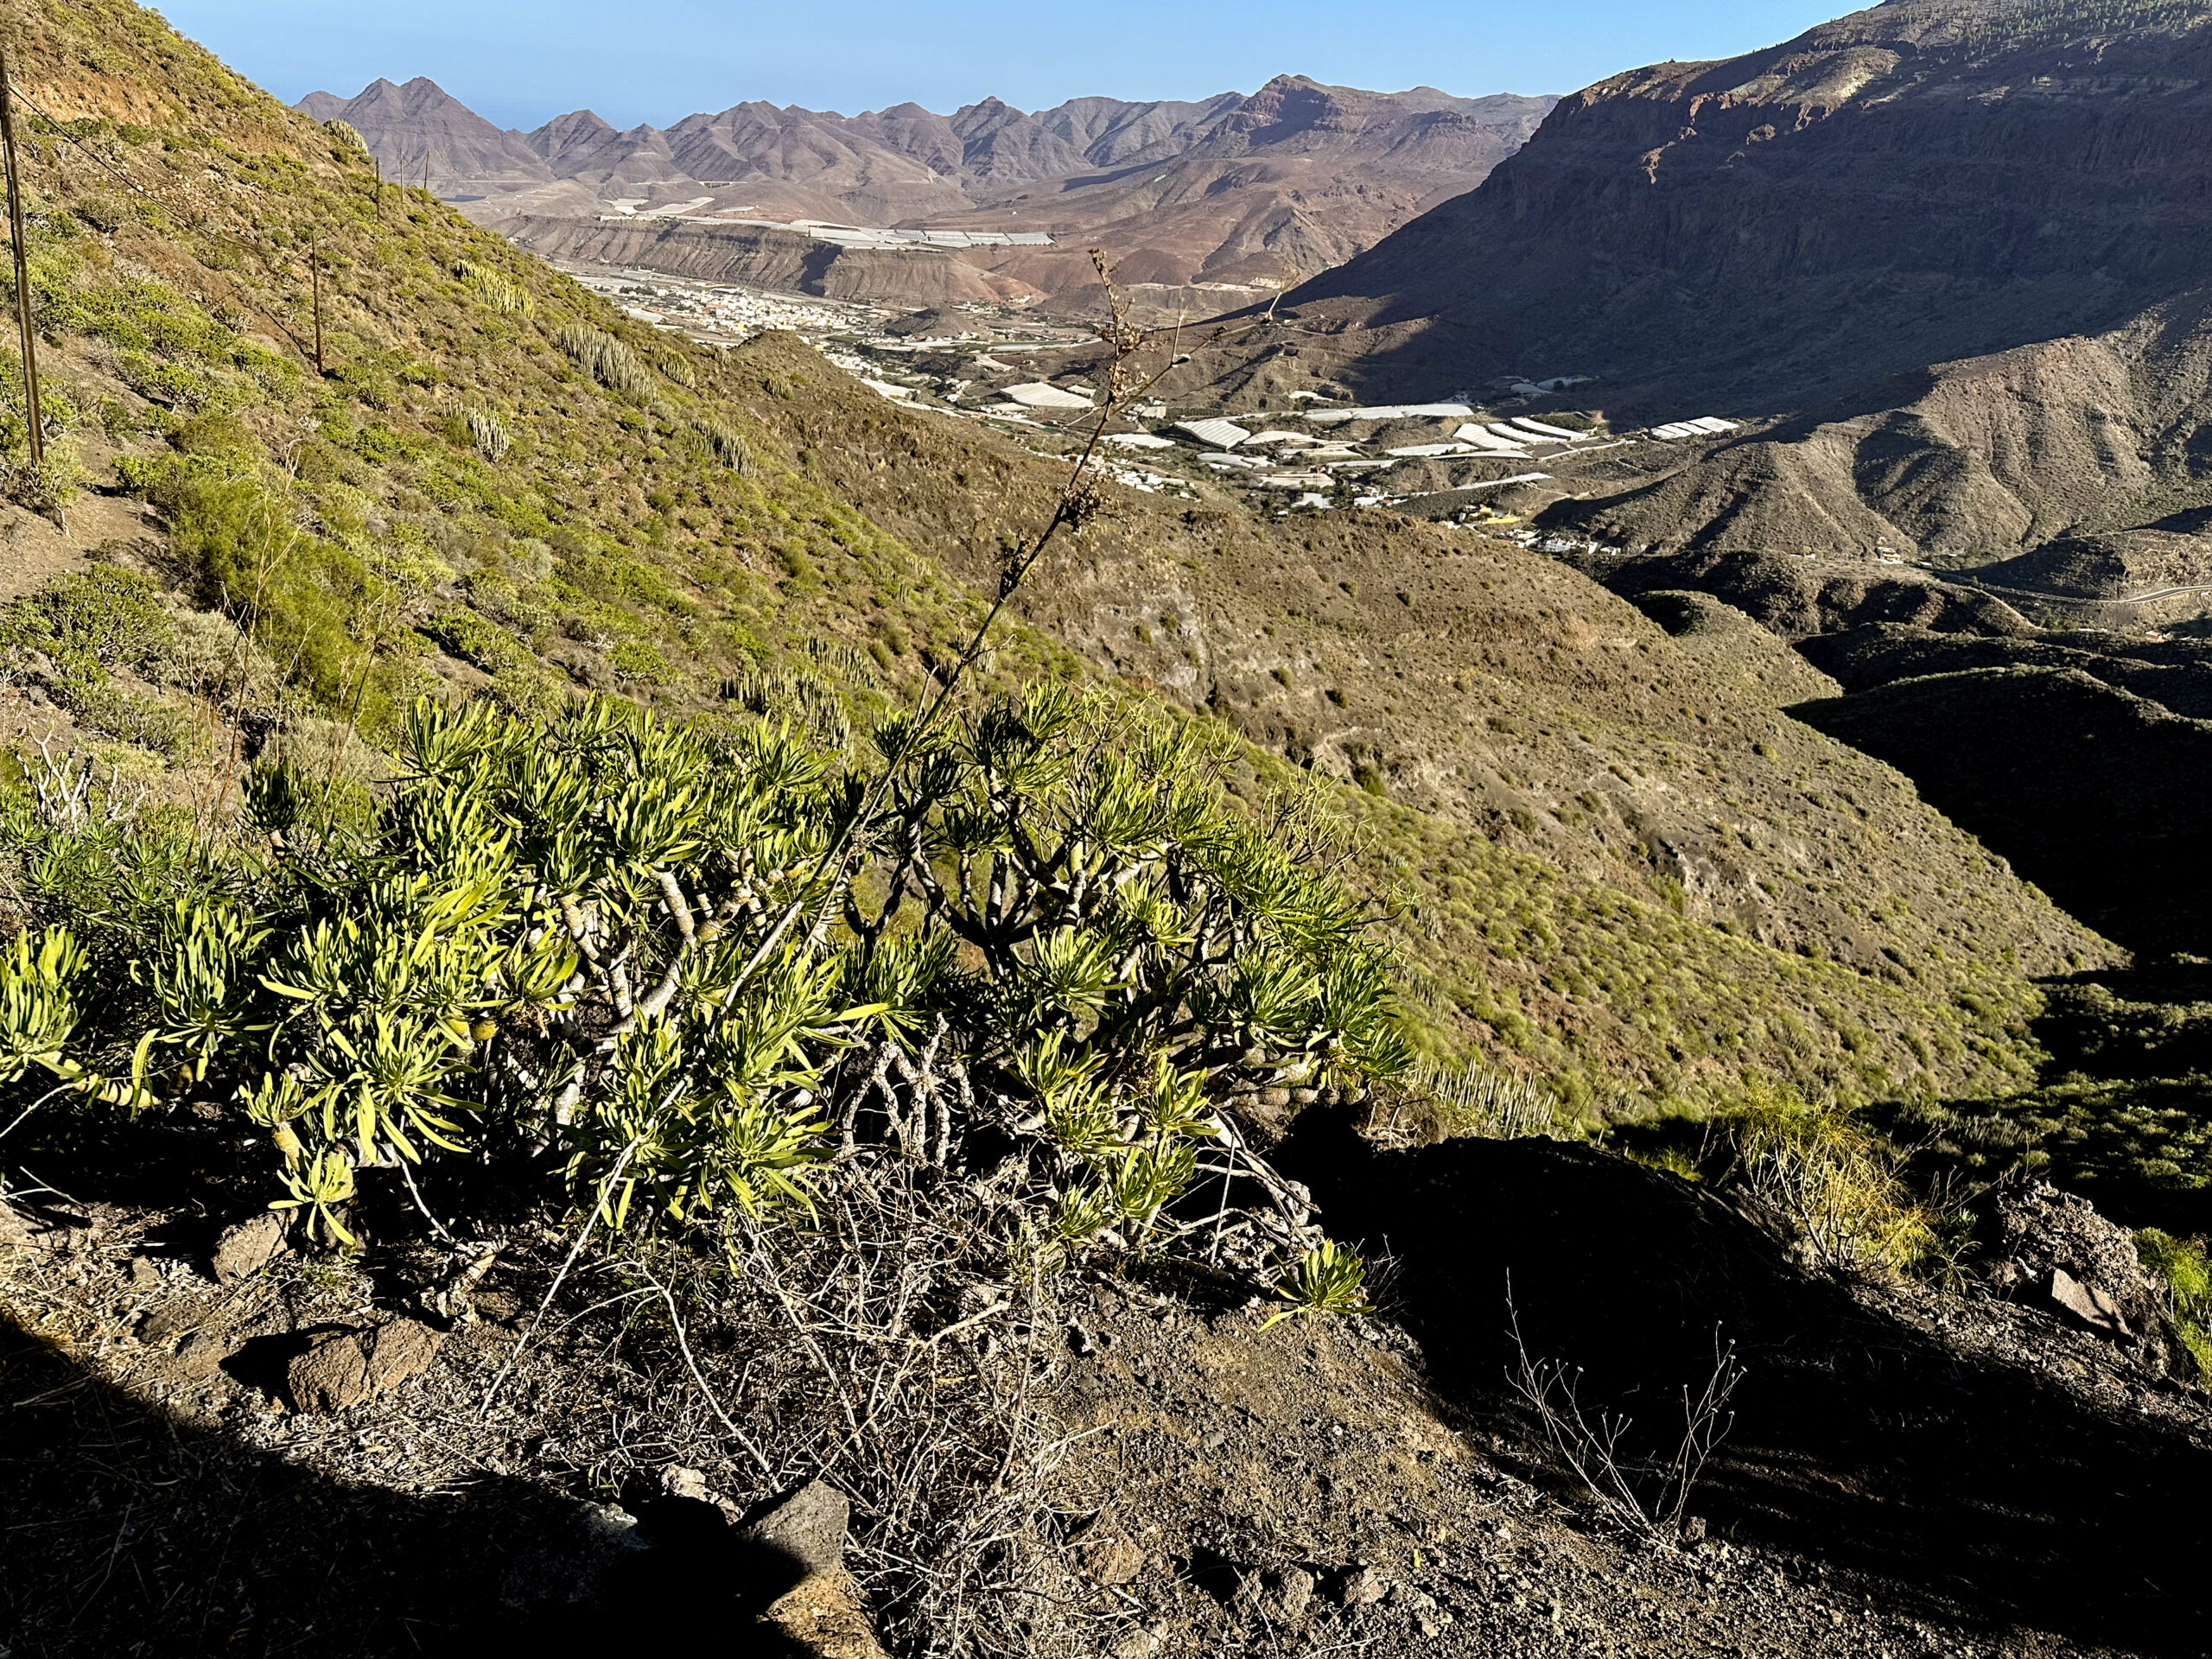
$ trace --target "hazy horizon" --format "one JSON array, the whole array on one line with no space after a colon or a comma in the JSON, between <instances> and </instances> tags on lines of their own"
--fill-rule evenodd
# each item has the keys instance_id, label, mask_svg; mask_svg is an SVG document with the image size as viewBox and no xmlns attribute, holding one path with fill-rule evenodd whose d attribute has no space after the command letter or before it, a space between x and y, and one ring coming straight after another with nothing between
<instances>
[{"instance_id":1,"label":"hazy horizon","mask_svg":"<svg viewBox=\"0 0 2212 1659\"><path fill-rule=\"evenodd\" d=\"M1117 14L1125 26L1102 38L1091 13L1058 12L1014 21L964 0L896 5L889 0L853 0L832 32L812 24L813 12L682 0L620 23L573 0L482 0L466 10L398 0L373 16L340 8L303 9L276 0L174 0L168 19L288 102L320 90L348 99L380 77L401 84L423 75L496 125L528 130L556 115L587 107L618 127L671 124L688 115L756 100L851 115L911 102L943 112L994 96L1028 111L1082 97L1195 100L1229 91L1249 92L1282 73L1383 92L1426 86L1459 96L1566 94L1620 71L1667 58L1723 57L1779 41L1852 8L1827 0L1588 0L1570 12L1532 12L1522 0L1416 0L1353 16L1319 0L1222 0L1194 28L1187 8L1135 0Z\"/></svg>"}]
</instances>

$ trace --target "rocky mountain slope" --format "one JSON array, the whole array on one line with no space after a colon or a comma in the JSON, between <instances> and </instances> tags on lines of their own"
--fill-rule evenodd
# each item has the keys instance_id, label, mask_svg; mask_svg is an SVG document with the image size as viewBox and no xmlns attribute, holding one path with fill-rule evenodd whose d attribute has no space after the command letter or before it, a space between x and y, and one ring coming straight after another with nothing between
<instances>
[{"instance_id":1,"label":"rocky mountain slope","mask_svg":"<svg viewBox=\"0 0 2212 1659\"><path fill-rule=\"evenodd\" d=\"M2122 955L1928 802L1902 772L1789 714L1837 683L1684 568L1626 599L1571 565L1477 531L1377 511L1281 515L1202 480L1173 500L1111 480L1000 621L959 709L1048 680L1227 746L1230 804L1291 782L1348 828L1343 868L1401 986L1395 1030L1533 1107L1517 1127L1406 1096L1255 1102L1243 1122L1370 1262L1379 1316L1303 1314L1234 1261L1078 1244L1064 1211L990 1196L990 1164L879 1147L810 1217L759 1223L734 1202L695 1230L624 1234L543 1141L423 1162L420 1183L363 1160L345 1241L269 1204L288 1084L243 1100L185 1063L142 1110L44 1090L44 1047L8 1052L0 1114L0 1504L36 1547L0 1550L0 1641L39 1659L120 1651L609 1651L645 1628L775 1653L1157 1656L1357 1647L1381 1658L1556 1651L2180 1655L2202 1640L2196 1539L2169 1517L2202 1482L2207 1415L2170 1340L2182 1327L2120 1224L2014 1227L1997 1205L1923 1211L1866 1125L1878 1109L2004 1104L2043 1079L2048 982L2114 969ZM827 768L873 766L871 734L950 675L1018 548L1062 499L1069 440L899 406L788 334L720 350L646 327L430 197L382 181L348 132L278 105L127 0L32 0L12 58L34 173L29 239L54 436L81 487L7 460L0 568L0 904L16 1032L44 1004L14 941L60 911L118 934L143 912L201 931L169 961L216 962L229 898L149 855L126 893L100 877L150 849L230 838L246 869L328 865L335 816L378 798L417 696L485 720L633 704L736 753L795 730ZM1736 1431L1682 1518L1624 1534L1497 1387L1517 1306L1535 1356L1581 1367L1655 1439L1724 1321L1748 1363ZM1787 583L1751 575L1783 617L1967 618L1974 650L2041 640L2005 606L1922 581ZM761 1524L813 1491L808 1602L763 1601ZM529 1012L448 1030L454 1077L514 1043ZM493 840L455 763L445 825L458 860ZM666 848L670 793L635 791L603 820ZM179 1020L207 1017L207 980L177 978ZM447 950L442 899L405 948ZM270 828L305 779L323 810ZM753 1051L780 1070L798 1012ZM572 825L602 804L549 788ZM1444 1126L1498 1135L1413 1146Z\"/></svg>"},{"instance_id":2,"label":"rocky mountain slope","mask_svg":"<svg viewBox=\"0 0 2212 1659\"><path fill-rule=\"evenodd\" d=\"M1715 411L1755 429L1685 447L1649 446L1637 476L1587 490L1560 515L1636 546L1999 556L2073 534L2101 534L2132 592L2196 580L2197 563L2177 551L2208 493L2202 461L2212 225L2202 210L2200 130L2212 99L2212 9L2178 0L1894 0L1726 62L1670 62L1612 78L1565 100L1527 147L1483 185L1293 295L1316 366L1350 372L1376 396L1440 396L1502 376L1597 375L1601 385L1576 392L1615 415L1675 419Z\"/></svg>"},{"instance_id":3,"label":"rocky mountain slope","mask_svg":"<svg viewBox=\"0 0 2212 1659\"><path fill-rule=\"evenodd\" d=\"M1193 104L1087 98L1030 114L991 99L944 117L910 104L851 117L750 102L658 129L617 130L587 111L560 116L529 134L499 131L423 78L398 87L380 79L349 100L318 92L299 106L320 119L343 118L360 130L392 177L429 183L476 219L543 252L772 283L791 281L748 245L763 232L715 228L719 218L1049 233L1060 247L904 252L885 259L819 244L823 265L861 268L802 277L811 291L921 302L1067 293L1092 284L1086 246L1107 242L1130 283L1221 283L1223 293L1287 283L1350 257L1442 199L1471 188L1531 132L1553 100L1506 96L1461 99L1427 89L1380 95L1285 75L1250 96L1226 93ZM927 268L953 263L992 276L967 277L964 295Z\"/></svg>"}]
</instances>

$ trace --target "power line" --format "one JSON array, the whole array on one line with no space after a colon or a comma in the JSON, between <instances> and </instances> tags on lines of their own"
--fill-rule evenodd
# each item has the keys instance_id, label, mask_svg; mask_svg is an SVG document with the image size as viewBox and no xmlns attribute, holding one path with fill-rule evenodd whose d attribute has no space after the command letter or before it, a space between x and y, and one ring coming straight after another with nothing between
<instances>
[{"instance_id":1,"label":"power line","mask_svg":"<svg viewBox=\"0 0 2212 1659\"><path fill-rule=\"evenodd\" d=\"M22 205L22 194L17 160L10 81L7 75L4 43L0 43L0 146L4 146L5 173L10 223L23 386L26 398L26 423L29 458L34 468L41 465L44 458L43 418L36 359L36 334L33 324Z\"/></svg>"},{"instance_id":2,"label":"power line","mask_svg":"<svg viewBox=\"0 0 2212 1659\"><path fill-rule=\"evenodd\" d=\"M10 79L6 89L45 121L53 136L67 143L130 190L189 220L192 213L135 180L71 133L63 124L28 97ZM311 353L288 321L249 298L248 303L265 319L276 326L292 342L303 358L312 355L319 372L323 369L320 346ZM267 270L269 264L267 252L260 247L220 231L213 231L213 238L251 255ZM318 299L316 308L319 334L320 307ZM319 278L319 272L311 270L311 278Z\"/></svg>"}]
</instances>

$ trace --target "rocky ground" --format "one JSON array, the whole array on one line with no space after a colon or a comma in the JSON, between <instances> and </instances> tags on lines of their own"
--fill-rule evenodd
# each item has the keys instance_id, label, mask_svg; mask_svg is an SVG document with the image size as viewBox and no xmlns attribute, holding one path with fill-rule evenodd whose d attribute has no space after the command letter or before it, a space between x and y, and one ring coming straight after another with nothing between
<instances>
[{"instance_id":1,"label":"rocky ground","mask_svg":"<svg viewBox=\"0 0 2212 1659\"><path fill-rule=\"evenodd\" d=\"M1471 1291L1440 1312L1437 1274L1402 1267L1383 1275L1383 1318L1274 1321L1246 1287L1197 1277L1082 1276L1048 1319L1025 1332L1060 1452L1047 1544L1063 1611L1058 1649L1132 1659L1226 1653L1932 1655L2195 1653L2202 1591L2165 1575L2178 1557L2137 1548L2171 1523L2145 1466L2186 1484L2212 1454L2208 1401L2050 1300L1866 1283L1810 1287L1812 1313L1783 1334L1749 1294L1740 1414L1679 1535L1624 1526L1562 1477L1499 1369L1471 1363L1490 1309ZM518 1228L493 1254L408 1242L349 1262L293 1248L266 1219L220 1233L205 1217L20 1193L0 1235L0 1493L14 1545L0 1555L0 1638L13 1655L462 1651L505 1630L550 1651L582 1651L623 1630L628 1599L651 1592L672 1630L743 1628L761 1652L873 1653L852 1580L816 1573L761 1622L734 1520L753 1519L778 1499L684 1371L626 1344L637 1304L609 1320L604 1279L566 1298L525 1349L521 1341L563 1251L557 1235ZM1980 1569L1899 1559L1869 1533L1949 1523L1897 1465L1928 1457L1931 1440L2006 1444L2048 1513L1999 1482L1960 1497L2010 1560ZM1642 1190L1647 1224L1681 1205L1721 1243L1650 1234L1670 1267L1704 1281L1747 1236L1621 1159L1520 1141L1482 1144L1540 1189L1548 1166L1578 1171L1589 1199L1619 1211ZM1522 1305L1534 1344L1549 1344L1573 1311L1533 1268ZM1445 1172L1436 1148L1402 1166L1403 1225L1413 1233ZM2054 1540L2082 1573L2056 1600L2021 1589ZM2090 1469L2111 1501L2091 1503L2037 1469L2051 1459ZM1782 1428L1802 1413L1866 1431L1854 1446ZM1586 1308L1643 1354L1654 1346L1593 1287ZM868 1516L855 1510L853 1566L866 1584ZM1655 1425L1671 1407L1655 1388L1634 1408Z\"/></svg>"}]
</instances>

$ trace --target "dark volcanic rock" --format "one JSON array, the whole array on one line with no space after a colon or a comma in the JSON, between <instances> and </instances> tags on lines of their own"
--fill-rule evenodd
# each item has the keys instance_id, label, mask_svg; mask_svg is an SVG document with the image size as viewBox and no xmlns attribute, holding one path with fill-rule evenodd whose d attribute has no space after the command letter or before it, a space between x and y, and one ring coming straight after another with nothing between
<instances>
[{"instance_id":1,"label":"dark volcanic rock","mask_svg":"<svg viewBox=\"0 0 2212 1659\"><path fill-rule=\"evenodd\" d=\"M1617 75L1561 102L1530 143L1477 192L1444 205L1362 257L1297 289L1286 303L1357 321L1423 325L1439 387L1453 377L1601 372L1613 386L1656 385L1762 413L1923 372L1930 365L2111 327L2199 282L2212 265L2212 212L2189 182L2201 176L2202 127L2212 112L2212 37L2158 7L2134 28L2053 7L2031 18L2001 0L1902 0L1853 14L1776 47L1722 62L1669 62Z\"/></svg>"}]
</instances>

